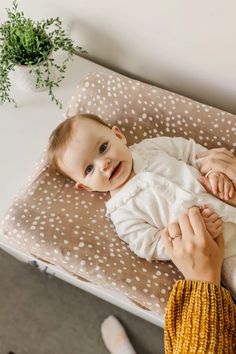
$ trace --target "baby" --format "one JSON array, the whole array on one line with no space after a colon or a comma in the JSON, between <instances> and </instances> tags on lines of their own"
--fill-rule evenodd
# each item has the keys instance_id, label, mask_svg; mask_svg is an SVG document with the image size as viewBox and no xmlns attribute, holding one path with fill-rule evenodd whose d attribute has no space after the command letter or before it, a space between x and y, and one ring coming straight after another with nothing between
<instances>
[{"instance_id":1,"label":"baby","mask_svg":"<svg viewBox=\"0 0 236 354\"><path fill-rule=\"evenodd\" d=\"M68 177L75 181L75 188L89 191L110 192L111 197L106 204L106 216L109 216L115 227L118 236L128 244L131 250L139 256L149 261L156 260L168 260L161 237L162 230L170 224L177 221L179 216L188 208L195 205L200 207L209 232L215 237L223 232L222 219L224 223L225 253L222 275L224 281L236 298L236 195L233 184L227 176L211 171L204 177L200 175L198 162L196 154L207 149L196 143L191 139L162 137L150 138L128 147L126 138L117 126L110 127L97 116L90 114L79 114L62 122L52 133L49 140L48 157L53 168Z\"/></svg>"}]
</instances>

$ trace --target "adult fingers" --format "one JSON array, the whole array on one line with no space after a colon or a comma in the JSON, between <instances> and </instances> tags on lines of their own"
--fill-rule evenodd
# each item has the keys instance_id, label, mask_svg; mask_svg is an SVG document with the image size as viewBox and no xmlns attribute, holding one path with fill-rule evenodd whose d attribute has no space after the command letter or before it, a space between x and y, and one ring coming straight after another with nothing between
<instances>
[{"instance_id":1,"label":"adult fingers","mask_svg":"<svg viewBox=\"0 0 236 354\"><path fill-rule=\"evenodd\" d=\"M223 233L220 235L214 240L219 248L222 252L223 254L224 248L224 240Z\"/></svg>"},{"instance_id":2,"label":"adult fingers","mask_svg":"<svg viewBox=\"0 0 236 354\"><path fill-rule=\"evenodd\" d=\"M189 217L189 221L191 224L192 229L194 234L197 235L198 239L202 241L209 237L208 232L207 232L204 220L201 215L199 209L200 208L193 206L195 207L190 208L188 213Z\"/></svg>"},{"instance_id":3,"label":"adult fingers","mask_svg":"<svg viewBox=\"0 0 236 354\"><path fill-rule=\"evenodd\" d=\"M224 174L229 177L228 178L232 180L236 180L236 157L232 157L229 162L221 161L215 162L212 168L217 170L218 168L219 172L225 173Z\"/></svg>"},{"instance_id":4,"label":"adult fingers","mask_svg":"<svg viewBox=\"0 0 236 354\"><path fill-rule=\"evenodd\" d=\"M170 236L167 228L166 228L164 229L163 229L161 237L163 241L164 246L167 254L172 260L173 258L173 245L171 239L170 241Z\"/></svg>"},{"instance_id":5,"label":"adult fingers","mask_svg":"<svg viewBox=\"0 0 236 354\"><path fill-rule=\"evenodd\" d=\"M179 220L179 224L183 240L187 240L191 239L194 235L194 232L189 219L188 211L186 212L185 212L181 215L180 216L178 220Z\"/></svg>"},{"instance_id":6,"label":"adult fingers","mask_svg":"<svg viewBox=\"0 0 236 354\"><path fill-rule=\"evenodd\" d=\"M172 241L173 248L178 247L180 248L181 246L182 233L180 227L178 223L173 223L168 226L168 230L169 234L172 239L171 241Z\"/></svg>"},{"instance_id":7,"label":"adult fingers","mask_svg":"<svg viewBox=\"0 0 236 354\"><path fill-rule=\"evenodd\" d=\"M212 169L218 172L224 173L224 174L228 176L231 180L236 179L236 158L230 151L229 153L226 149L227 152L217 152L219 153L214 152L199 159L200 167L201 165L200 170L202 174L206 174L208 171Z\"/></svg>"},{"instance_id":8,"label":"adult fingers","mask_svg":"<svg viewBox=\"0 0 236 354\"><path fill-rule=\"evenodd\" d=\"M206 159L203 158L201 162L200 160L201 168L200 166L200 171L202 174L206 174L211 169L218 172L225 173L226 175L225 171L228 167L228 166L227 162L218 159L210 158L210 160L206 158Z\"/></svg>"},{"instance_id":9,"label":"adult fingers","mask_svg":"<svg viewBox=\"0 0 236 354\"><path fill-rule=\"evenodd\" d=\"M181 235L181 231L178 223L171 223L168 227L168 232L169 230L170 237L174 237L176 235Z\"/></svg>"}]
</instances>

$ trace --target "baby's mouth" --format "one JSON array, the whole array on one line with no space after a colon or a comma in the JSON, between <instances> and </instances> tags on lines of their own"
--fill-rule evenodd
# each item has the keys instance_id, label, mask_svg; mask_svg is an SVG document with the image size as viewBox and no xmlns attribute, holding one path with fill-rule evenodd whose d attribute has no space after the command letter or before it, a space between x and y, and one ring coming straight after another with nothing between
<instances>
[{"instance_id":1,"label":"baby's mouth","mask_svg":"<svg viewBox=\"0 0 236 354\"><path fill-rule=\"evenodd\" d=\"M115 168L112 173L109 179L110 180L114 177L120 172L121 168L122 162L119 162L119 163Z\"/></svg>"}]
</instances>

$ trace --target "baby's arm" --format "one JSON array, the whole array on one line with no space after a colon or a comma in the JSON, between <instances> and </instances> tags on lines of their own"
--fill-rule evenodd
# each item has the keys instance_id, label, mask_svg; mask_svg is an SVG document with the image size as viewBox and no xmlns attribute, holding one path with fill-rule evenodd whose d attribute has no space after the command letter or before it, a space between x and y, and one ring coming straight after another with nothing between
<instances>
[{"instance_id":1,"label":"baby's arm","mask_svg":"<svg viewBox=\"0 0 236 354\"><path fill-rule=\"evenodd\" d=\"M167 153L168 155L180 160L184 161L188 164L193 166L199 170L200 166L198 159L196 158L196 154L206 151L207 149L201 145L196 143L193 139L186 139L182 137L168 137L159 137L148 139L144 139L146 140L141 143L147 146L146 151L148 154L148 150L154 150L154 149L163 151Z\"/></svg>"},{"instance_id":2,"label":"baby's arm","mask_svg":"<svg viewBox=\"0 0 236 354\"><path fill-rule=\"evenodd\" d=\"M143 219L137 216L133 211L126 208L120 208L112 213L110 217L115 227L117 233L120 238L128 244L130 249L137 255L142 258L144 258L150 262L154 260L169 260L169 258L166 254L163 242L161 236L162 231L154 226L151 225Z\"/></svg>"}]
</instances>

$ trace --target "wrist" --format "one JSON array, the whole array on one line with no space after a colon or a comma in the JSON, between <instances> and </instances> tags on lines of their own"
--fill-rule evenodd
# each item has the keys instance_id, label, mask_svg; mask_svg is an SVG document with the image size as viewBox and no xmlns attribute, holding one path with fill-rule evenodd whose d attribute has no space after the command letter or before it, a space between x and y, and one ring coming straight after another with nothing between
<instances>
[{"instance_id":1,"label":"wrist","mask_svg":"<svg viewBox=\"0 0 236 354\"><path fill-rule=\"evenodd\" d=\"M187 281L192 281L197 282L208 283L216 286L220 286L220 284L221 284L219 280L209 280L205 279L207 280L197 279L184 279Z\"/></svg>"},{"instance_id":2,"label":"wrist","mask_svg":"<svg viewBox=\"0 0 236 354\"><path fill-rule=\"evenodd\" d=\"M210 283L217 286L220 286L221 282L220 276L213 275L209 275L201 276L198 275L194 276L186 277L185 280L190 281L196 281Z\"/></svg>"}]
</instances>

